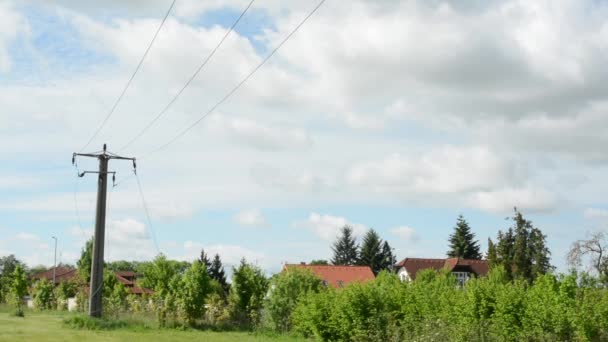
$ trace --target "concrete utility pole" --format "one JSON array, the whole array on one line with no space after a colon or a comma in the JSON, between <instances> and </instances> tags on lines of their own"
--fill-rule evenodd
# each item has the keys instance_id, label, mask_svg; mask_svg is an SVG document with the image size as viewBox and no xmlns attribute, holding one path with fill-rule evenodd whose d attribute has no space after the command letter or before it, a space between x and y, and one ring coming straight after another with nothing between
<instances>
[{"instance_id":1,"label":"concrete utility pole","mask_svg":"<svg viewBox=\"0 0 608 342\"><path fill-rule=\"evenodd\" d=\"M79 178L88 173L94 173L98 174L98 185L95 226L93 249L89 298L89 316L94 317L101 317L102 313L103 272L104 258L104 247L105 229L106 207L107 181L107 175L111 173L115 181L115 172L108 172L108 163L110 159L131 160L135 171L136 165L135 158L122 157L109 152L107 152L106 144L104 144L102 153L73 153L72 164L76 164L76 156L80 156L96 158L99 160L99 171L84 171L78 174Z\"/></svg>"},{"instance_id":2,"label":"concrete utility pole","mask_svg":"<svg viewBox=\"0 0 608 342\"><path fill-rule=\"evenodd\" d=\"M55 240L54 251L54 258L53 277L53 286L55 286L56 282L56 269L57 265L56 261L57 257L57 238L54 236L51 238Z\"/></svg>"}]
</instances>

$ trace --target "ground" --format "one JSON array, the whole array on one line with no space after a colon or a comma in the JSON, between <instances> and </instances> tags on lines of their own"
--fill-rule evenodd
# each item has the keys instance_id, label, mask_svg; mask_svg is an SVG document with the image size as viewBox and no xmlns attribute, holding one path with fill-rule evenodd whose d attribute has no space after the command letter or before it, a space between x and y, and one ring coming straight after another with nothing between
<instances>
[{"instance_id":1,"label":"ground","mask_svg":"<svg viewBox=\"0 0 608 342\"><path fill-rule=\"evenodd\" d=\"M244 332L218 332L191 330L161 329L142 329L136 330L127 328L123 329L99 331L93 331L70 328L62 322L68 313L59 313L27 312L25 317L15 317L5 312L0 312L0 341L112 341L127 341L131 342L142 341L209 341L226 342L235 341L242 342L265 341L290 342L303 341L297 338L286 336L276 336L262 335Z\"/></svg>"}]
</instances>

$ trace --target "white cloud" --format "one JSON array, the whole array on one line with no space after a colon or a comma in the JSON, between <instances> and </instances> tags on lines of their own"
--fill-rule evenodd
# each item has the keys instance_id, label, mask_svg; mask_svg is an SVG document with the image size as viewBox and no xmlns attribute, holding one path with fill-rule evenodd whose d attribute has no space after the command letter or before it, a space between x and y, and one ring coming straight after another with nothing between
<instances>
[{"instance_id":1,"label":"white cloud","mask_svg":"<svg viewBox=\"0 0 608 342\"><path fill-rule=\"evenodd\" d=\"M607 209L599 208L588 208L584 210L584 217L588 219L608 219L608 211Z\"/></svg>"},{"instance_id":2,"label":"white cloud","mask_svg":"<svg viewBox=\"0 0 608 342\"><path fill-rule=\"evenodd\" d=\"M399 226L401 227L397 227L390 229L390 232L395 235L406 241L414 241L418 239L417 233L415 229L407 226Z\"/></svg>"},{"instance_id":3,"label":"white cloud","mask_svg":"<svg viewBox=\"0 0 608 342\"><path fill-rule=\"evenodd\" d=\"M307 148L312 145L312 140L308 133L302 129L297 128L283 127L279 125L268 125L244 118L225 118L221 115L217 115L210 119L210 124L211 128L218 131L223 135L229 137L235 141L246 145L255 148L265 151L289 150Z\"/></svg>"},{"instance_id":4,"label":"white cloud","mask_svg":"<svg viewBox=\"0 0 608 342\"><path fill-rule=\"evenodd\" d=\"M253 227L262 228L270 226L266 219L260 210L254 209L249 210L244 210L236 214L234 218L236 222L242 226L247 227Z\"/></svg>"},{"instance_id":5,"label":"white cloud","mask_svg":"<svg viewBox=\"0 0 608 342\"><path fill-rule=\"evenodd\" d=\"M490 191L481 191L470 195L467 202L471 206L492 212L501 213L509 212L515 207L527 211L545 211L554 209L558 200L553 194L543 189L527 188L507 188L503 189L498 189Z\"/></svg>"},{"instance_id":6,"label":"white cloud","mask_svg":"<svg viewBox=\"0 0 608 342\"><path fill-rule=\"evenodd\" d=\"M20 13L16 12L11 6L10 2L1 2L0 5L0 73L11 71L12 63L9 46L17 37L20 34L25 34L29 33L29 27L27 23Z\"/></svg>"},{"instance_id":7,"label":"white cloud","mask_svg":"<svg viewBox=\"0 0 608 342\"><path fill-rule=\"evenodd\" d=\"M347 225L352 227L355 236L360 236L364 234L367 229L365 225L349 222L346 218L337 216L327 215L322 215L314 212L309 215L308 220L296 222L294 226L311 230L316 235L322 239L328 241L334 241L342 228Z\"/></svg>"}]
</instances>

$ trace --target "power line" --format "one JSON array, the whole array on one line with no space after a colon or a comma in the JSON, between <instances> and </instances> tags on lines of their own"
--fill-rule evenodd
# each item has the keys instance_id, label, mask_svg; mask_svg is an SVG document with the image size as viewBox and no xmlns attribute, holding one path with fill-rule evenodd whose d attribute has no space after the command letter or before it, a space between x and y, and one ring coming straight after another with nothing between
<instances>
[{"instance_id":1,"label":"power line","mask_svg":"<svg viewBox=\"0 0 608 342\"><path fill-rule=\"evenodd\" d=\"M248 74L218 102L213 106L204 114L190 125L180 132L166 143L150 153L157 152L165 148L180 138L188 132L214 111L227 100L250 78L288 41L291 37L321 6L326 0L321 0L313 9L268 55Z\"/></svg>"},{"instance_id":2,"label":"power line","mask_svg":"<svg viewBox=\"0 0 608 342\"><path fill-rule=\"evenodd\" d=\"M243 17L252 5L255 0L251 0L249 3L229 29L224 35L215 47L207 56L188 80L178 92L156 116L133 138L118 150L121 152L131 145L143 135L144 135L147 130L156 123L160 117L164 115L167 110L171 107L196 77L214 55L226 39Z\"/></svg>"},{"instance_id":3,"label":"power line","mask_svg":"<svg viewBox=\"0 0 608 342\"><path fill-rule=\"evenodd\" d=\"M92 141L99 133L113 114L118 105L121 101L130 85L141 67L152 46L171 11L175 4L176 0L173 0L162 21L156 31L152 39L146 49L137 66L119 96L102 122L95 131L91 137L87 142L81 149L81 152L89 146Z\"/></svg>"},{"instance_id":4,"label":"power line","mask_svg":"<svg viewBox=\"0 0 608 342\"><path fill-rule=\"evenodd\" d=\"M139 191L143 206L150 229L149 231L156 249L158 255L159 253L160 255L160 251L152 223L151 216L150 216L146 200L145 199L141 185L138 175L134 172L137 183Z\"/></svg>"}]
</instances>

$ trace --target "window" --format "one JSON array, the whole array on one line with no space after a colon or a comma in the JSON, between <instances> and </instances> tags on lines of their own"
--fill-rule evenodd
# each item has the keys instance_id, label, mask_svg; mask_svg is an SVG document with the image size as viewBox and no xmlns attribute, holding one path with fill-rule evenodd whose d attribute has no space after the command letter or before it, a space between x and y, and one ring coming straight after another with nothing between
<instances>
[{"instance_id":1,"label":"window","mask_svg":"<svg viewBox=\"0 0 608 342\"><path fill-rule=\"evenodd\" d=\"M455 277L457 281L460 285L464 285L464 283L470 279L470 273L468 272L452 272L452 273Z\"/></svg>"}]
</instances>

